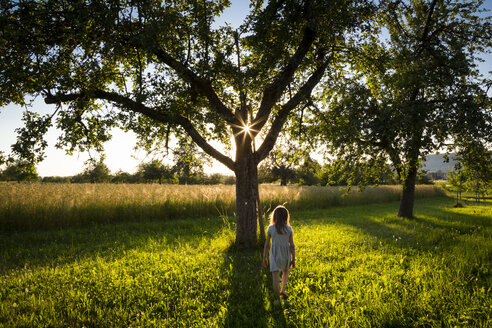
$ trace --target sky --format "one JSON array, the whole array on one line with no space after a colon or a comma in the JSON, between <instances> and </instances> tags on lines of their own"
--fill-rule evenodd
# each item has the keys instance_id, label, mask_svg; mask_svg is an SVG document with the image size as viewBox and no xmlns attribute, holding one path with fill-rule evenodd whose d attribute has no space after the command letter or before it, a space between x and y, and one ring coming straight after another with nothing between
<instances>
[{"instance_id":1,"label":"sky","mask_svg":"<svg viewBox=\"0 0 492 328\"><path fill-rule=\"evenodd\" d=\"M133 174L140 163L152 159L143 151L135 151L136 138L132 132L124 132L119 129L112 129L112 140L104 144L106 158L105 163L113 173L122 170ZM75 153L71 156L66 154L64 150L55 148L59 132L52 126L45 137L48 143L45 160L37 165L38 175L43 176L70 176L82 172L84 168L84 163L90 156L86 153ZM10 147L16 140L16 129L22 126L22 107L11 104L0 109L0 150L6 154L10 153ZM243 0L232 0L232 5L215 21L219 26L226 22L234 28L240 25L249 11L249 1ZM39 98L34 101L32 109L42 114L52 113L55 109L53 105L45 105L43 99ZM206 173L219 173L232 175L232 171L214 160L212 167L205 167ZM487 78L492 78L488 72L492 71L492 54L485 57L486 62L478 64L480 70ZM483 6L492 11L492 0L486 0Z\"/></svg>"}]
</instances>

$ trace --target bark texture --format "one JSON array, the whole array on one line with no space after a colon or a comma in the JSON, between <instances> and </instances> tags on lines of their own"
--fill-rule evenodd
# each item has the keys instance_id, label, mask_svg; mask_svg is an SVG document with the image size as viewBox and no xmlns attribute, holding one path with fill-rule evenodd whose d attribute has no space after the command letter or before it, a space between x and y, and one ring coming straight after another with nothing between
<instances>
[{"instance_id":1,"label":"bark texture","mask_svg":"<svg viewBox=\"0 0 492 328\"><path fill-rule=\"evenodd\" d=\"M236 244L249 248L256 245L257 237L257 197L258 183L257 162L251 148L251 144L245 140L242 147L238 147L235 172L236 180Z\"/></svg>"},{"instance_id":2,"label":"bark texture","mask_svg":"<svg viewBox=\"0 0 492 328\"><path fill-rule=\"evenodd\" d=\"M417 172L417 167L411 167L404 181L401 195L399 211L398 212L398 217L402 217L409 218L413 217L413 211L415 195L415 188Z\"/></svg>"}]
</instances>

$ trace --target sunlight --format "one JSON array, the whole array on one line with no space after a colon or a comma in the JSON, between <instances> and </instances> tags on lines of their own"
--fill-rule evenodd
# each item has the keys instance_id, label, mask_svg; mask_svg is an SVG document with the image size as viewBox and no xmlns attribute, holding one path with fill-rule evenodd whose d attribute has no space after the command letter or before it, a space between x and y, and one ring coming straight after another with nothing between
<instances>
[{"instance_id":1,"label":"sunlight","mask_svg":"<svg viewBox=\"0 0 492 328\"><path fill-rule=\"evenodd\" d=\"M250 138L254 139L255 135L260 131L254 129L253 126L255 124L251 124L251 125L245 122L244 120L240 119L240 125L237 125L233 124L233 127L236 127L239 131L233 135L236 137L241 134L243 135L243 143L246 138L246 137L248 134Z\"/></svg>"},{"instance_id":2,"label":"sunlight","mask_svg":"<svg viewBox=\"0 0 492 328\"><path fill-rule=\"evenodd\" d=\"M250 134L251 128L249 125L244 125L242 131L243 129L243 133L247 133Z\"/></svg>"}]
</instances>

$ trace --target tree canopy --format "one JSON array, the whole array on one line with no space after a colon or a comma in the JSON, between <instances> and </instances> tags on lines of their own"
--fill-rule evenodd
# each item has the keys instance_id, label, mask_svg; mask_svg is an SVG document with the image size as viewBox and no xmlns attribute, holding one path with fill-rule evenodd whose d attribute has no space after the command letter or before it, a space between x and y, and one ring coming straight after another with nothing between
<instances>
[{"instance_id":1,"label":"tree canopy","mask_svg":"<svg viewBox=\"0 0 492 328\"><path fill-rule=\"evenodd\" d=\"M425 0L399 1L381 0L375 6L371 1L329 0L250 1L250 12L240 27L218 26L214 21L231 2L227 0L145 0L139 1L103 0L26 0L0 1L0 106L11 103L26 105L35 97L42 97L47 104L53 104L53 114L41 116L32 109L25 112L24 127L18 129L18 141L13 148L14 155L34 163L42 159L46 144L43 137L49 127L55 124L62 132L57 145L70 151L93 149L101 150L113 127L135 132L139 139L138 145L148 150L168 147L171 136L178 136L184 172L192 172L196 154L193 143L236 174L236 241L246 245L255 244L257 230L258 164L270 154L282 132L290 138L313 145L316 136L321 135L332 157L362 170L375 166L385 167L391 161L403 185L400 216L412 216L414 187L420 160L434 150L462 148L469 144L480 144L473 149L486 149L492 141L491 102L485 87L489 82L482 80L477 71L476 60L481 52L490 51L492 36L491 19L478 15L483 1ZM305 160L305 172L314 172L314 162Z\"/></svg>"},{"instance_id":2,"label":"tree canopy","mask_svg":"<svg viewBox=\"0 0 492 328\"><path fill-rule=\"evenodd\" d=\"M349 74L341 73L339 82L320 97L328 103L327 110L319 110L314 117L322 123L316 126L326 136L332 155L355 167L360 163L370 160L376 166L382 166L390 159L403 185L399 215L409 217L413 216L413 198L416 175L422 159L432 152L456 150L471 140L490 146L492 139L492 123L491 100L487 93L487 82L479 74L476 64L480 53L491 50L492 31L490 18L479 14L483 1L461 1L417 0L413 1L381 1L373 26L371 36L365 39L362 46L352 49L347 62L351 69Z\"/></svg>"},{"instance_id":3,"label":"tree canopy","mask_svg":"<svg viewBox=\"0 0 492 328\"><path fill-rule=\"evenodd\" d=\"M330 67L336 64L339 51L353 40L354 35L367 28L366 17L373 11L369 1L321 0L251 1L251 11L238 30L227 26L214 27L214 19L231 3L226 0L166 1L151 0L133 1L114 0L102 1L83 1L27 0L0 2L0 106L9 103L24 104L33 96L42 96L47 104L54 104L58 110L52 115L40 117L29 113L15 152L20 155L39 153L32 160L41 159L44 146L42 136L54 121L63 132L58 145L71 151L102 147L102 143L110 138L110 127L118 126L136 132L142 146L149 148L167 143L169 136L186 134L205 152L236 173L236 198L237 242L252 245L256 237L257 166L270 152L289 117L308 100L316 86L329 78ZM223 144L225 151L213 146L211 140ZM234 157L226 153L228 149L235 152Z\"/></svg>"}]
</instances>

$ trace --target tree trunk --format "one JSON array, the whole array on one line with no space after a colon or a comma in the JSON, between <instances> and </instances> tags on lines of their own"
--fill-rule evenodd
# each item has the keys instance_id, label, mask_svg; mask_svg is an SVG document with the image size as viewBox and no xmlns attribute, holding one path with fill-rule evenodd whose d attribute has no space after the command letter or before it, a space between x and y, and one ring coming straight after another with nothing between
<instances>
[{"instance_id":1,"label":"tree trunk","mask_svg":"<svg viewBox=\"0 0 492 328\"><path fill-rule=\"evenodd\" d=\"M234 168L236 179L236 244L248 248L255 247L257 240L257 206L258 176L257 167L258 163L253 148L253 141L250 134L245 131L237 128L236 131L233 130L235 136L236 150L236 159ZM242 119L246 121L246 116Z\"/></svg>"},{"instance_id":2,"label":"tree trunk","mask_svg":"<svg viewBox=\"0 0 492 328\"><path fill-rule=\"evenodd\" d=\"M398 216L401 217L409 218L413 217L413 211L415 195L415 187L417 172L417 166L412 166L409 171L403 182L403 187L401 195L399 211L398 212Z\"/></svg>"},{"instance_id":3,"label":"tree trunk","mask_svg":"<svg viewBox=\"0 0 492 328\"><path fill-rule=\"evenodd\" d=\"M257 239L257 206L256 208L257 197L256 193L258 186L257 165L253 154L251 153L243 157L238 161L236 161L236 168L235 172L236 178L236 244L238 244L248 248L255 246Z\"/></svg>"}]
</instances>

